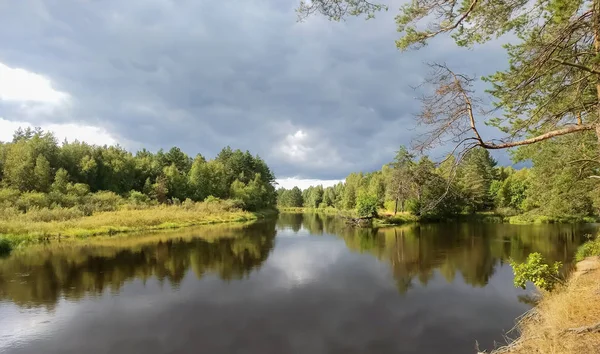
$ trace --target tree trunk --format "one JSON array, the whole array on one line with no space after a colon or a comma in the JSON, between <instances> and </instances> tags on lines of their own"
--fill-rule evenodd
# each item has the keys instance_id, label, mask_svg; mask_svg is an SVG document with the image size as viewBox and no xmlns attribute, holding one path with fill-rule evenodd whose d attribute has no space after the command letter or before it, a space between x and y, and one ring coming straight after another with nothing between
<instances>
[{"instance_id":1,"label":"tree trunk","mask_svg":"<svg viewBox=\"0 0 600 354\"><path fill-rule=\"evenodd\" d=\"M594 51L597 57L600 52L600 0L594 0L593 5L593 16L592 23L594 35ZM598 118L596 122L596 129L595 129L598 140L600 144L600 75L597 75L596 84L597 92L597 96L598 100L597 105ZM593 67L597 70L600 69L600 65L596 62Z\"/></svg>"},{"instance_id":2,"label":"tree trunk","mask_svg":"<svg viewBox=\"0 0 600 354\"><path fill-rule=\"evenodd\" d=\"M397 213L398 205L398 198L396 198L395 201L394 215L398 214Z\"/></svg>"}]
</instances>

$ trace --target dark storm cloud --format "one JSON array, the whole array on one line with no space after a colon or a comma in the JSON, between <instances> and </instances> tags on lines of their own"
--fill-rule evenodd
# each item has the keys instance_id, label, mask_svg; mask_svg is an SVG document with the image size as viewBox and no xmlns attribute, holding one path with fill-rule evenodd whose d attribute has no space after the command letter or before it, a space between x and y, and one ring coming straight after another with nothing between
<instances>
[{"instance_id":1,"label":"dark storm cloud","mask_svg":"<svg viewBox=\"0 0 600 354\"><path fill-rule=\"evenodd\" d=\"M394 45L397 36L393 16L402 2L392 2L390 12L370 21L355 18L343 23L331 23L319 17L297 24L294 10L297 0L237 0L225 1L127 0L22 0L2 2L0 9L0 62L45 75L51 79L54 87L72 96L70 107L24 117L20 110L7 104L0 105L0 115L10 120L27 120L33 122L77 122L104 127L127 147L134 149L142 146L156 149L177 145L193 155L196 151L212 157L225 145L249 150L264 157L279 177L294 176L309 178L338 179L352 171L377 169L391 158L400 144L408 144L415 133L413 115L419 110L418 95L411 87L419 84L428 72L424 62L442 60L470 73L482 75L502 65L505 56L499 46L493 44L474 51L458 50L449 40L436 40L429 47L416 52L398 53Z\"/></svg>"}]
</instances>

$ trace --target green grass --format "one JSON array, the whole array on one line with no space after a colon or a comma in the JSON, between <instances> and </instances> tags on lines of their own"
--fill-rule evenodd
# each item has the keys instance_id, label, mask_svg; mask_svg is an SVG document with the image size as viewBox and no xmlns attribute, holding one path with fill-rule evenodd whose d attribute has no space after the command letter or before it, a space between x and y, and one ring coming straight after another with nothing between
<instances>
[{"instance_id":1,"label":"green grass","mask_svg":"<svg viewBox=\"0 0 600 354\"><path fill-rule=\"evenodd\" d=\"M277 212L273 211L259 212L249 212L229 208L227 203L216 203L196 203L191 206L154 206L143 209L124 209L113 211L96 213L90 216L77 217L65 220L43 221L34 221L26 214L18 215L9 219L0 219L0 252L8 253L12 249L55 239L67 239L74 238L83 239L103 235L111 235L143 231L166 230L199 225L253 221Z\"/></svg>"},{"instance_id":2,"label":"green grass","mask_svg":"<svg viewBox=\"0 0 600 354\"><path fill-rule=\"evenodd\" d=\"M593 223L598 221L598 217L582 216L555 216L539 215L531 213L526 213L517 215L506 218L509 224L540 224L563 223Z\"/></svg>"},{"instance_id":3,"label":"green grass","mask_svg":"<svg viewBox=\"0 0 600 354\"><path fill-rule=\"evenodd\" d=\"M333 215L344 214L348 214L348 211L344 210L337 209L333 207L320 208L298 207L278 207L279 212L294 213L310 213L308 212L317 213L328 214Z\"/></svg>"}]
</instances>

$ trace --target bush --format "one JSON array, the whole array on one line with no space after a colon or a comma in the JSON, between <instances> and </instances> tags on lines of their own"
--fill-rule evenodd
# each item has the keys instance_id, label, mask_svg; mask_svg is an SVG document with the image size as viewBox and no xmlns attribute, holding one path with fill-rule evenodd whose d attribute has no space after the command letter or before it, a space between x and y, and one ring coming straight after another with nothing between
<instances>
[{"instance_id":1,"label":"bush","mask_svg":"<svg viewBox=\"0 0 600 354\"><path fill-rule=\"evenodd\" d=\"M93 208L93 212L102 211L113 211L117 210L119 205L123 200L120 196L110 191L100 191L89 195L87 199L86 204L90 204Z\"/></svg>"},{"instance_id":2,"label":"bush","mask_svg":"<svg viewBox=\"0 0 600 354\"><path fill-rule=\"evenodd\" d=\"M15 205L20 195L20 194L19 190L15 189L7 188L1 188L0 191L0 206L5 207L10 207Z\"/></svg>"},{"instance_id":3,"label":"bush","mask_svg":"<svg viewBox=\"0 0 600 354\"><path fill-rule=\"evenodd\" d=\"M527 281L529 281L535 284L538 288L549 291L553 290L557 284L563 283L563 280L560 276L560 269L562 266L562 262L556 262L552 265L547 264L540 253L535 252L529 255L525 263L519 264L512 260L509 261L514 271L514 282L515 286L525 289Z\"/></svg>"},{"instance_id":4,"label":"bush","mask_svg":"<svg viewBox=\"0 0 600 354\"><path fill-rule=\"evenodd\" d=\"M135 205L146 205L150 203L150 198L146 195L140 192L133 190L130 193L129 198L129 202Z\"/></svg>"},{"instance_id":5,"label":"bush","mask_svg":"<svg viewBox=\"0 0 600 354\"><path fill-rule=\"evenodd\" d=\"M32 208L46 208L50 206L50 200L47 194L38 192L24 192L19 198L16 203L19 210L26 212Z\"/></svg>"},{"instance_id":6,"label":"bush","mask_svg":"<svg viewBox=\"0 0 600 354\"><path fill-rule=\"evenodd\" d=\"M186 198L184 202L182 203L182 207L185 209L190 210L194 208L196 204L196 203L189 198Z\"/></svg>"},{"instance_id":7,"label":"bush","mask_svg":"<svg viewBox=\"0 0 600 354\"><path fill-rule=\"evenodd\" d=\"M17 218L20 215L22 215L22 213L14 207L3 207L5 208L0 208L0 220L9 220Z\"/></svg>"},{"instance_id":8,"label":"bush","mask_svg":"<svg viewBox=\"0 0 600 354\"><path fill-rule=\"evenodd\" d=\"M43 208L39 209L35 208L30 209L27 213L21 215L25 220L33 222L41 222L64 221L79 218L85 216L84 211L77 207L67 208L58 207L53 209Z\"/></svg>"},{"instance_id":9,"label":"bush","mask_svg":"<svg viewBox=\"0 0 600 354\"><path fill-rule=\"evenodd\" d=\"M575 257L577 261L581 261L588 257L595 256L600 256L600 236L595 239L587 242L581 245L577 250Z\"/></svg>"},{"instance_id":10,"label":"bush","mask_svg":"<svg viewBox=\"0 0 600 354\"><path fill-rule=\"evenodd\" d=\"M10 253L12 250L12 246L11 242L7 239L3 238L0 238L0 256L4 256L10 254Z\"/></svg>"},{"instance_id":11,"label":"bush","mask_svg":"<svg viewBox=\"0 0 600 354\"><path fill-rule=\"evenodd\" d=\"M209 203L220 202L221 200L222 199L213 196L211 195L207 196L204 201L205 203Z\"/></svg>"},{"instance_id":12,"label":"bush","mask_svg":"<svg viewBox=\"0 0 600 354\"><path fill-rule=\"evenodd\" d=\"M357 199L356 209L359 217L373 217L377 216L378 202L377 197L372 195L366 194L360 194Z\"/></svg>"}]
</instances>

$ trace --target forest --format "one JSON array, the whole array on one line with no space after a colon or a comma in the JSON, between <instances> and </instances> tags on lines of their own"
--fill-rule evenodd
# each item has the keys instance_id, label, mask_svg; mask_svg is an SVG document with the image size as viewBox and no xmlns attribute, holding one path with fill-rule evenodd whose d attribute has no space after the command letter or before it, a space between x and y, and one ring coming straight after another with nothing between
<instances>
[{"instance_id":1,"label":"forest","mask_svg":"<svg viewBox=\"0 0 600 354\"><path fill-rule=\"evenodd\" d=\"M231 207L251 211L273 208L276 200L273 174L265 162L258 156L228 147L222 149L214 159L207 160L203 155L189 156L177 147L154 153L144 149L134 154L119 146L96 146L77 141L59 143L51 132L28 128L15 131L12 142L0 143L0 220L13 219L20 214L40 214L48 215L45 221L91 215L96 212L117 210L123 203L137 209L159 205L192 205L196 202L206 201L229 200Z\"/></svg>"},{"instance_id":2,"label":"forest","mask_svg":"<svg viewBox=\"0 0 600 354\"><path fill-rule=\"evenodd\" d=\"M512 152L513 162L527 162L531 167L518 169L508 166L499 166L486 149L480 147L472 149L458 161L453 155L438 163L425 156L418 158L405 147L401 147L393 160L378 171L350 173L343 182L331 187L316 186L305 189L277 189L279 207L332 208L343 210L355 210L362 216L370 216L382 209L392 213L405 212L424 218L439 218L481 212L491 212L511 218L512 222L588 221L595 219L598 215L600 200L596 181L590 177L593 171L587 171L575 164L578 152L569 145L575 140L573 136L566 136L540 143L533 147L522 147ZM595 137L589 133L592 142Z\"/></svg>"}]
</instances>

